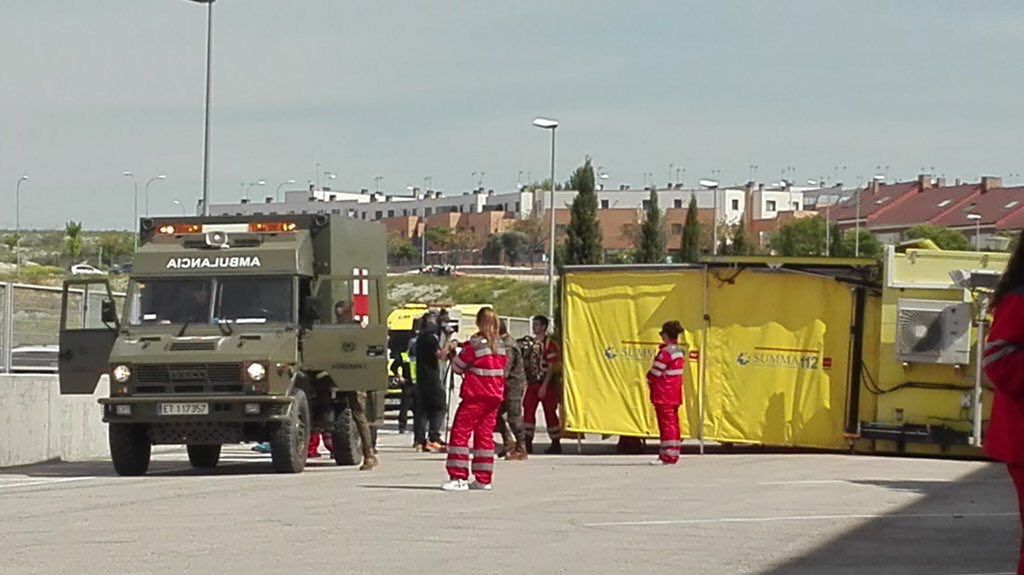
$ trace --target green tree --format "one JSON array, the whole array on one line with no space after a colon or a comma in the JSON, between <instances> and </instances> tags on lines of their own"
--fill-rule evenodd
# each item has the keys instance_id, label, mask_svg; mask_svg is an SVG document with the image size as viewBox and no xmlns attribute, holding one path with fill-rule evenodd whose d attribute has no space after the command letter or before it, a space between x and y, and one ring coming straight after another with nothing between
<instances>
[{"instance_id":1,"label":"green tree","mask_svg":"<svg viewBox=\"0 0 1024 575\"><path fill-rule=\"evenodd\" d=\"M10 234L4 237L3 244L7 247L9 251L13 253L19 243L20 235L16 233Z\"/></svg>"},{"instance_id":2,"label":"green tree","mask_svg":"<svg viewBox=\"0 0 1024 575\"><path fill-rule=\"evenodd\" d=\"M731 242L725 253L738 256L750 255L753 251L753 247L749 241L746 234L745 224L742 219L731 231Z\"/></svg>"},{"instance_id":3,"label":"green tree","mask_svg":"<svg viewBox=\"0 0 1024 575\"><path fill-rule=\"evenodd\" d=\"M571 219L568 228L566 265L591 265L601 263L603 254L602 236L597 217L598 204L593 170L589 156L583 165L574 172L570 180L571 187L576 190L577 194L571 206Z\"/></svg>"},{"instance_id":4,"label":"green tree","mask_svg":"<svg viewBox=\"0 0 1024 575\"><path fill-rule=\"evenodd\" d=\"M911 228L904 235L906 239L928 239L932 241L940 248L944 250L955 250L964 251L970 249L970 243L966 237L958 231L942 227L927 225L919 225Z\"/></svg>"},{"instance_id":5,"label":"green tree","mask_svg":"<svg viewBox=\"0 0 1024 575\"><path fill-rule=\"evenodd\" d=\"M130 256L134 253L134 234L122 232L112 232L102 234L96 242L97 247L101 250L102 254L110 264ZM103 262L99 262L101 266Z\"/></svg>"},{"instance_id":6,"label":"green tree","mask_svg":"<svg viewBox=\"0 0 1024 575\"><path fill-rule=\"evenodd\" d=\"M68 221L66 225L65 230L65 251L73 263L77 262L83 248L82 227L81 222Z\"/></svg>"},{"instance_id":7,"label":"green tree","mask_svg":"<svg viewBox=\"0 0 1024 575\"><path fill-rule=\"evenodd\" d=\"M768 242L768 246L776 255L791 257L824 256L826 240L826 224L823 218L816 216L814 217L802 218L791 221L782 226L779 230L771 235Z\"/></svg>"},{"instance_id":8,"label":"green tree","mask_svg":"<svg viewBox=\"0 0 1024 575\"><path fill-rule=\"evenodd\" d=\"M664 220L658 205L657 193L652 189L645 211L644 219L640 226L639 235L639 245L635 259L637 263L662 263L665 259L665 239Z\"/></svg>"},{"instance_id":9,"label":"green tree","mask_svg":"<svg viewBox=\"0 0 1024 575\"><path fill-rule=\"evenodd\" d=\"M416 260L419 255L419 251L408 238L403 238L399 233L389 233L387 238L388 258L389 263L396 265L407 264Z\"/></svg>"},{"instance_id":10,"label":"green tree","mask_svg":"<svg viewBox=\"0 0 1024 575\"><path fill-rule=\"evenodd\" d=\"M516 265L521 262L524 255L528 252L529 246L529 240L525 233L513 230L504 233L500 235L500 241L503 252L509 265Z\"/></svg>"},{"instance_id":11,"label":"green tree","mask_svg":"<svg viewBox=\"0 0 1024 575\"><path fill-rule=\"evenodd\" d=\"M700 256L700 249L701 227L697 217L698 213L697 202L695 195L691 193L691 199L687 211L682 233L682 243L679 256L682 263L698 263Z\"/></svg>"},{"instance_id":12,"label":"green tree","mask_svg":"<svg viewBox=\"0 0 1024 575\"><path fill-rule=\"evenodd\" d=\"M858 230L849 230L845 234L835 231L833 237L839 240L833 243L833 255L836 257L846 257L850 258L855 257L859 252L859 257L876 259L881 257L884 252L884 246L870 231L863 229ZM859 246L857 238L859 233Z\"/></svg>"},{"instance_id":13,"label":"green tree","mask_svg":"<svg viewBox=\"0 0 1024 575\"><path fill-rule=\"evenodd\" d=\"M526 251L529 255L530 263L533 264L535 254L543 254L546 240L549 234L549 230L545 223L541 213L537 210L533 210L528 217L517 221L513 225L513 230L523 234L527 239Z\"/></svg>"}]
</instances>

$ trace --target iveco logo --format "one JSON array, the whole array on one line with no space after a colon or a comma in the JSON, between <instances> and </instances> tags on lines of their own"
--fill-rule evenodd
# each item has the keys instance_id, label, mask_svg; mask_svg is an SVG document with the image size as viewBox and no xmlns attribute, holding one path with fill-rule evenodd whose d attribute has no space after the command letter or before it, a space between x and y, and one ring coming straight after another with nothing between
<instances>
[{"instance_id":1,"label":"iveco logo","mask_svg":"<svg viewBox=\"0 0 1024 575\"><path fill-rule=\"evenodd\" d=\"M345 341L342 345L342 350L349 353L355 351L356 347L355 343L351 341Z\"/></svg>"},{"instance_id":2,"label":"iveco logo","mask_svg":"<svg viewBox=\"0 0 1024 575\"><path fill-rule=\"evenodd\" d=\"M168 375L171 380L176 381L204 381L208 379L208 372L206 369L196 368L188 368L172 369L174 368L168 370Z\"/></svg>"}]
</instances>

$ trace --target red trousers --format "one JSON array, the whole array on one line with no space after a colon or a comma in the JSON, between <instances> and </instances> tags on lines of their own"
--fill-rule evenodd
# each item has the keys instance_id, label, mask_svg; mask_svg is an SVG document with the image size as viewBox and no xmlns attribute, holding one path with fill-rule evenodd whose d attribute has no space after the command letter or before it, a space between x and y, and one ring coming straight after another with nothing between
<instances>
[{"instance_id":1,"label":"red trousers","mask_svg":"<svg viewBox=\"0 0 1024 575\"><path fill-rule=\"evenodd\" d=\"M1008 469L1011 477L1015 485L1018 498L1018 504L1022 522L1024 526L1024 465L1008 464ZM1017 571L1017 575L1024 575L1024 539L1022 539L1019 555Z\"/></svg>"},{"instance_id":2,"label":"red trousers","mask_svg":"<svg viewBox=\"0 0 1024 575\"><path fill-rule=\"evenodd\" d=\"M461 401L453 420L448 444L446 468L451 479L469 479L470 469L479 484L490 484L492 480L495 457L493 434L502 398L474 398ZM469 446L471 437L473 442L472 467L470 463L470 450Z\"/></svg>"},{"instance_id":3,"label":"red trousers","mask_svg":"<svg viewBox=\"0 0 1024 575\"><path fill-rule=\"evenodd\" d=\"M659 457L664 463L674 464L678 462L680 453L681 441L678 410L680 405L672 405L654 404L660 433L660 446Z\"/></svg>"},{"instance_id":4,"label":"red trousers","mask_svg":"<svg viewBox=\"0 0 1024 575\"><path fill-rule=\"evenodd\" d=\"M321 441L321 433L315 430L310 433L310 438L308 448L308 456L316 456L319 452L319 448ZM323 432L323 441L324 445L328 450L329 452L333 453L333 444L331 435Z\"/></svg>"},{"instance_id":5,"label":"red trousers","mask_svg":"<svg viewBox=\"0 0 1024 575\"><path fill-rule=\"evenodd\" d=\"M528 384L526 390L523 401L524 414L523 418L525 435L527 439L532 439L535 434L538 404L543 406L548 435L551 440L560 440L560 423L557 412L559 401L559 395L556 388L549 386L548 391L542 400L539 396L540 384Z\"/></svg>"}]
</instances>

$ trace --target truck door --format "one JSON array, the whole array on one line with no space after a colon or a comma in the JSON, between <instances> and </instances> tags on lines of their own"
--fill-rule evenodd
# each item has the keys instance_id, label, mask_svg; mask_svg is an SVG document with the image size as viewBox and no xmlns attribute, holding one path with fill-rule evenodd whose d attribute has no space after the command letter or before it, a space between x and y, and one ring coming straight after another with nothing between
<instances>
[{"instance_id":1,"label":"truck door","mask_svg":"<svg viewBox=\"0 0 1024 575\"><path fill-rule=\"evenodd\" d=\"M62 307L58 362L61 394L92 394L96 389L99 379L108 369L109 358L119 327L115 301L109 283L106 279L74 279L64 281L62 296Z\"/></svg>"}]
</instances>

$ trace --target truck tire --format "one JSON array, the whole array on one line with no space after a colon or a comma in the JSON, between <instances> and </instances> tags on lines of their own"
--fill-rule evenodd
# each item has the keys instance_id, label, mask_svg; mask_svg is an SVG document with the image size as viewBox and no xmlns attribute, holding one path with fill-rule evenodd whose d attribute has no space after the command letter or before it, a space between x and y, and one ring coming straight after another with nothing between
<instances>
[{"instance_id":1,"label":"truck tire","mask_svg":"<svg viewBox=\"0 0 1024 575\"><path fill-rule=\"evenodd\" d=\"M306 395L301 389L296 388L291 392L292 402L290 412L291 416L289 422L279 423L273 431L270 440L272 463L275 470L280 473L299 473L305 468L310 434L310 407Z\"/></svg>"},{"instance_id":2,"label":"truck tire","mask_svg":"<svg viewBox=\"0 0 1024 575\"><path fill-rule=\"evenodd\" d=\"M119 476L140 476L147 473L151 458L152 445L149 439L146 425L111 423L109 427L108 434L111 457L114 468Z\"/></svg>"},{"instance_id":3,"label":"truck tire","mask_svg":"<svg viewBox=\"0 0 1024 575\"><path fill-rule=\"evenodd\" d=\"M333 453L336 464L340 466L350 466L359 465L362 460L362 449L361 440L350 408L346 407L334 417L332 429Z\"/></svg>"},{"instance_id":4,"label":"truck tire","mask_svg":"<svg viewBox=\"0 0 1024 575\"><path fill-rule=\"evenodd\" d=\"M218 464L221 453L222 446L219 444L212 445L187 445L188 458L191 465L196 468L205 469L215 468Z\"/></svg>"}]
</instances>

